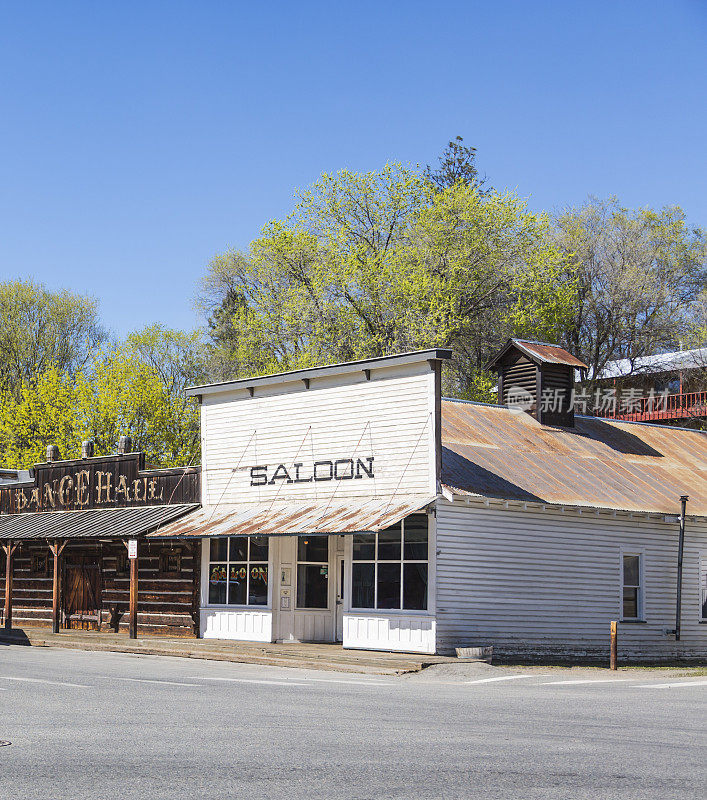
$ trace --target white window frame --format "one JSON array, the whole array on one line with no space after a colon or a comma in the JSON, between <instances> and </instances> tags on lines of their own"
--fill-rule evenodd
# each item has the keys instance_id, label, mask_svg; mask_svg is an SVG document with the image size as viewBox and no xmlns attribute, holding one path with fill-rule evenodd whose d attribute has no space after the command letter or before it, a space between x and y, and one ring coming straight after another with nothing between
<instances>
[{"instance_id":1,"label":"white window frame","mask_svg":"<svg viewBox=\"0 0 707 800\"><path fill-rule=\"evenodd\" d=\"M427 559L416 559L410 560L404 558L404 541L405 519L401 520L401 557L399 561L379 561L378 556L378 533L375 533L374 559L353 559L353 536L351 540L350 564L347 611L362 614L407 615L419 616L434 613L434 575L435 565L434 550L436 538L434 534L434 516L424 512L418 512L409 516L425 515L427 519ZM404 564L427 564L427 593L425 609L403 609L404 589ZM378 608L378 564L400 564L400 606L396 608ZM353 591L353 565L366 563L374 565L374 608L357 607L352 605Z\"/></svg>"},{"instance_id":2,"label":"white window frame","mask_svg":"<svg viewBox=\"0 0 707 800\"><path fill-rule=\"evenodd\" d=\"M622 622L645 622L645 550L641 548L635 548L623 547L620 549L619 570L620 584L619 599L619 620ZM639 582L637 596L637 617L624 617L624 556L635 556L639 558Z\"/></svg>"},{"instance_id":3,"label":"white window frame","mask_svg":"<svg viewBox=\"0 0 707 800\"><path fill-rule=\"evenodd\" d=\"M699 622L707 623L707 613L703 612L707 598L707 550L703 550L698 553L698 618Z\"/></svg>"},{"instance_id":4,"label":"white window frame","mask_svg":"<svg viewBox=\"0 0 707 800\"><path fill-rule=\"evenodd\" d=\"M205 562L205 573L202 578L205 582L205 602L204 607L209 608L236 611L262 611L271 610L272 604L273 549L271 537L266 537L268 544L268 561L250 561L250 551L251 539L256 537L248 536L248 558L246 562L234 560L230 561L230 538L242 538L225 536L223 537L211 537L204 539L204 551L202 551L202 558ZM267 604L243 604L209 603L209 582L212 564L226 564L226 595L228 599L228 587L231 564L247 564L246 602L249 595L250 576L251 562L255 565L266 563L268 571L267 592ZM227 540L227 561L211 561L211 538L223 538Z\"/></svg>"}]
</instances>

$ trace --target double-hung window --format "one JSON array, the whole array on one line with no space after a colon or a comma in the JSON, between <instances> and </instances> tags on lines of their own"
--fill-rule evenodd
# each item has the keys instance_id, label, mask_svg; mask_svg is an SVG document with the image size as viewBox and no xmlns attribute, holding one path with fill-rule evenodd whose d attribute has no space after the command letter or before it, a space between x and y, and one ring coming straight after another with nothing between
<instances>
[{"instance_id":1,"label":"double-hung window","mask_svg":"<svg viewBox=\"0 0 707 800\"><path fill-rule=\"evenodd\" d=\"M699 562L699 604L700 620L706 622L707 622L707 551L703 551L700 555Z\"/></svg>"},{"instance_id":2,"label":"double-hung window","mask_svg":"<svg viewBox=\"0 0 707 800\"><path fill-rule=\"evenodd\" d=\"M209 583L209 603L213 605L240 605L263 606L268 604L268 564L269 542L268 537L232 537L212 538L210 544Z\"/></svg>"},{"instance_id":3,"label":"double-hung window","mask_svg":"<svg viewBox=\"0 0 707 800\"><path fill-rule=\"evenodd\" d=\"M407 518L400 523L377 534L354 534L353 539L352 592L351 608L364 609L427 610L428 597L428 519L426 514L417 514Z\"/></svg>"},{"instance_id":4,"label":"double-hung window","mask_svg":"<svg viewBox=\"0 0 707 800\"><path fill-rule=\"evenodd\" d=\"M638 620L643 618L642 558L641 554L633 554L623 553L622 558L622 620Z\"/></svg>"}]
</instances>

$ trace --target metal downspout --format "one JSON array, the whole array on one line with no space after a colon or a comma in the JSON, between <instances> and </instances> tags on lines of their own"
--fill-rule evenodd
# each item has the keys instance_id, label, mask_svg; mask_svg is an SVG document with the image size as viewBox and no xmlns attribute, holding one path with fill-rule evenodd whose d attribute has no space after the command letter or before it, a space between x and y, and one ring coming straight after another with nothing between
<instances>
[{"instance_id":1,"label":"metal downspout","mask_svg":"<svg viewBox=\"0 0 707 800\"><path fill-rule=\"evenodd\" d=\"M681 627L681 606L682 584L683 560L686 510L686 506L689 496L680 496L681 506L679 539L678 552L677 575L676 610L676 616L675 637L676 641L680 641Z\"/></svg>"}]
</instances>

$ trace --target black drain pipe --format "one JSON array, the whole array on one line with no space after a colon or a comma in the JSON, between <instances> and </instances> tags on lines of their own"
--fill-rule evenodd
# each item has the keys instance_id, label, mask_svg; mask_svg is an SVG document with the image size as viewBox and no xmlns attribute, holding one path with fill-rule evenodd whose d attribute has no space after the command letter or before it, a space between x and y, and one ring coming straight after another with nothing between
<instances>
[{"instance_id":1,"label":"black drain pipe","mask_svg":"<svg viewBox=\"0 0 707 800\"><path fill-rule=\"evenodd\" d=\"M683 567L683 560L686 512L686 506L689 496L681 496L681 512L679 520L680 524L678 552L677 575L676 612L676 618L675 637L676 641L680 641L681 613L682 577Z\"/></svg>"}]
</instances>

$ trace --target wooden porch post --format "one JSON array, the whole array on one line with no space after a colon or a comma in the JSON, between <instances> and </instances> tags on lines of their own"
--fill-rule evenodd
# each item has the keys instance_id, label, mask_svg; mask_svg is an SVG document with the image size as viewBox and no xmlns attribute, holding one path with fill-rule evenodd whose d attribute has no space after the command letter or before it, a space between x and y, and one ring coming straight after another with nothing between
<instances>
[{"instance_id":1,"label":"wooden porch post","mask_svg":"<svg viewBox=\"0 0 707 800\"><path fill-rule=\"evenodd\" d=\"M6 573L5 596L4 619L4 628L8 631L12 629L12 599L13 577L13 554L19 543L14 543L8 540L7 544L2 545L3 549L6 554Z\"/></svg>"},{"instance_id":2,"label":"wooden porch post","mask_svg":"<svg viewBox=\"0 0 707 800\"><path fill-rule=\"evenodd\" d=\"M52 620L52 629L53 633L58 633L60 629L61 618L62 586L62 580L61 557L67 543L66 541L61 544L57 541L48 543L53 556L53 597Z\"/></svg>"},{"instance_id":3,"label":"wooden porch post","mask_svg":"<svg viewBox=\"0 0 707 800\"><path fill-rule=\"evenodd\" d=\"M133 548L135 546L134 555L131 551L130 543L126 542L128 548L130 567L130 583L129 606L129 638L133 639L137 639L137 618L138 596L138 574L137 541L134 540Z\"/></svg>"}]
</instances>

